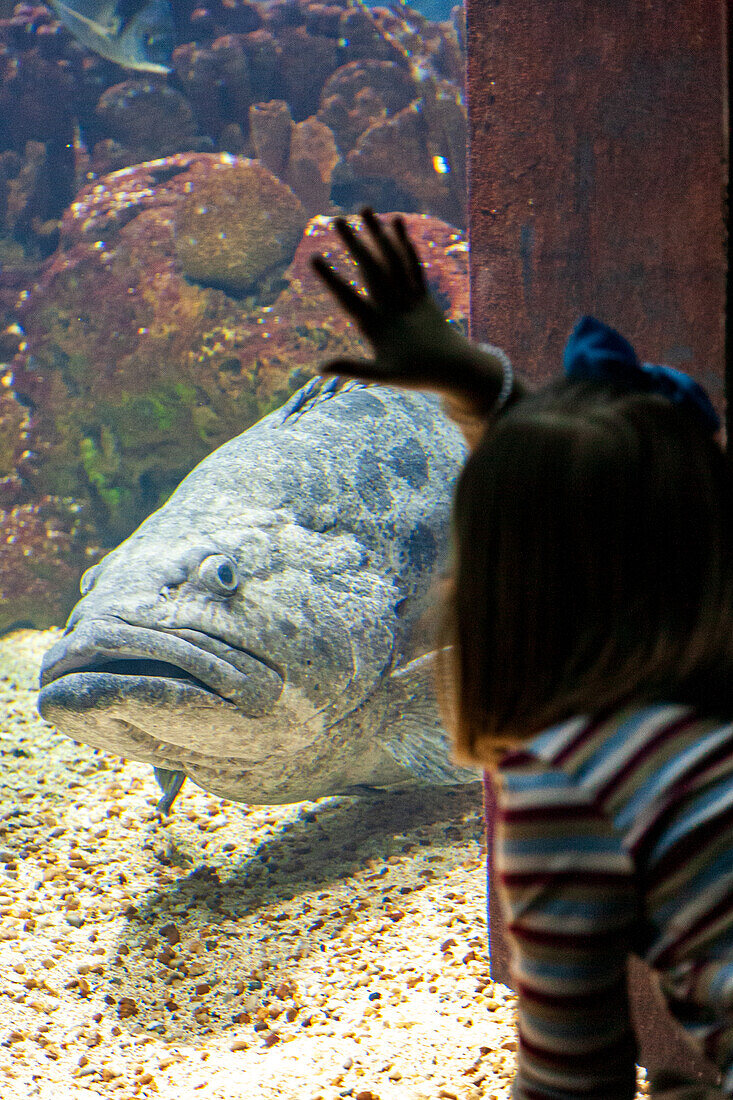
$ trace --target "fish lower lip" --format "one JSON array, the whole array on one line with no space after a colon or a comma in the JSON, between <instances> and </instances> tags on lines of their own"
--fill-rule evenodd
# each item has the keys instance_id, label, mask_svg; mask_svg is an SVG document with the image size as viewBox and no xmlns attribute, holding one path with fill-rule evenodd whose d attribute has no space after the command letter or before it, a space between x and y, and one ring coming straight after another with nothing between
<instances>
[{"instance_id":1,"label":"fish lower lip","mask_svg":"<svg viewBox=\"0 0 733 1100\"><path fill-rule=\"evenodd\" d=\"M116 619L100 619L80 623L45 654L41 674L42 689L66 675L106 673L119 677L162 679L187 681L235 706L249 717L260 717L267 714L282 693L283 679L275 670L249 653L218 643L214 652L172 632L134 626Z\"/></svg>"},{"instance_id":2,"label":"fish lower lip","mask_svg":"<svg viewBox=\"0 0 733 1100\"><path fill-rule=\"evenodd\" d=\"M129 759L142 760L153 765L180 770L183 762L191 760L216 771L222 759L237 760L243 768L259 767L270 752L269 740L249 736L256 724L235 705L197 683L167 675L137 675L132 672L119 675L112 671L93 670L63 674L43 687L38 698L38 708L43 718L73 739Z\"/></svg>"}]
</instances>

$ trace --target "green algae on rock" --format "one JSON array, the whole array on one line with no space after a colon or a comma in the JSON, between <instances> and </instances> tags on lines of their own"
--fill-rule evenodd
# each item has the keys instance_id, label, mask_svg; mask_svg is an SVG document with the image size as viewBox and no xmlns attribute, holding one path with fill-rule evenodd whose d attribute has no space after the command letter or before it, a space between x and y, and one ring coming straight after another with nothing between
<instances>
[{"instance_id":1,"label":"green algae on rock","mask_svg":"<svg viewBox=\"0 0 733 1100\"><path fill-rule=\"evenodd\" d=\"M184 202L220 168L232 169L232 157L208 154L181 154L115 173L83 190L63 217L60 249L48 262L18 313L27 337L12 361L13 392L33 406L32 459L24 475L32 495L42 492L85 499L103 543L117 540L166 496L190 467L210 450L273 408L304 381L300 372L294 379L286 357L270 356L267 327L256 325L262 314L254 294L247 310L240 301L185 277L177 252L177 216ZM292 192L267 175L296 211L297 237L285 259L290 260L307 220ZM265 225L261 225L257 245L271 267L278 245L276 223L268 244ZM257 165L249 176L266 174Z\"/></svg>"}]
</instances>

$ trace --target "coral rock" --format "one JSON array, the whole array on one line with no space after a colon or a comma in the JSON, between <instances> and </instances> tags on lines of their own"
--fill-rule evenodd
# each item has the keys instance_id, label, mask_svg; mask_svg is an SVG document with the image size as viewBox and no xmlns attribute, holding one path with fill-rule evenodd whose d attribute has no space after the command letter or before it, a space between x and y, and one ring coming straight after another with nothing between
<instances>
[{"instance_id":1,"label":"coral rock","mask_svg":"<svg viewBox=\"0 0 733 1100\"><path fill-rule=\"evenodd\" d=\"M390 36L384 35L375 18L364 5L360 7L348 7L342 14L340 21L340 41L344 43L343 52L346 60L350 61L368 58L400 62L403 58L404 52L397 41Z\"/></svg>"},{"instance_id":2,"label":"coral rock","mask_svg":"<svg viewBox=\"0 0 733 1100\"><path fill-rule=\"evenodd\" d=\"M268 0L266 11L266 18L268 26L273 29L279 31L285 28L296 27L304 23L306 17L303 5L294 0Z\"/></svg>"},{"instance_id":3,"label":"coral rock","mask_svg":"<svg viewBox=\"0 0 733 1100\"><path fill-rule=\"evenodd\" d=\"M261 295L265 283L280 275L291 259L308 220L300 202L291 190L256 161L223 156L213 163L206 177L196 181L179 206L176 215L176 252L184 273L189 278L203 285L222 288L235 295L258 288Z\"/></svg>"},{"instance_id":4,"label":"coral rock","mask_svg":"<svg viewBox=\"0 0 733 1100\"><path fill-rule=\"evenodd\" d=\"M53 184L46 146L43 142L29 141L25 147L25 154L16 175L5 180L5 229L17 239L27 239L32 235L49 238L43 251L50 252L56 244L58 227L53 220L54 209Z\"/></svg>"},{"instance_id":5,"label":"coral rock","mask_svg":"<svg viewBox=\"0 0 733 1100\"><path fill-rule=\"evenodd\" d=\"M190 149L196 134L196 125L190 105L182 94L169 86L148 80L128 80L108 88L99 99L96 112L109 137L127 150L134 163L178 151Z\"/></svg>"},{"instance_id":6,"label":"coral rock","mask_svg":"<svg viewBox=\"0 0 733 1100\"><path fill-rule=\"evenodd\" d=\"M291 139L295 125L287 103L283 100L273 100L269 102L253 104L250 108L249 115L250 136L256 156L267 169L280 178L284 177L290 154Z\"/></svg>"},{"instance_id":7,"label":"coral rock","mask_svg":"<svg viewBox=\"0 0 733 1100\"><path fill-rule=\"evenodd\" d=\"M443 77L455 82L457 87L462 87L464 81L466 38L465 6L455 5L449 22L435 22L415 10L406 6L399 9L395 6L373 8L371 14L379 31L397 44L425 71L429 71L437 77Z\"/></svg>"},{"instance_id":8,"label":"coral rock","mask_svg":"<svg viewBox=\"0 0 733 1100\"><path fill-rule=\"evenodd\" d=\"M468 245L464 233L452 225L431 216L408 213L401 216L422 260L430 289L449 320L464 325L468 317L469 309ZM319 251L342 273L354 277L356 268L334 228L333 219L324 215L312 218L287 274L289 286L278 303L279 311L284 314L284 299L309 303L314 319L319 318L341 334L350 334L351 341L356 341L354 330L323 287L310 265L310 256ZM347 219L354 229L361 229L361 217L352 216ZM389 222L391 215L386 213L385 220Z\"/></svg>"},{"instance_id":9,"label":"coral rock","mask_svg":"<svg viewBox=\"0 0 733 1100\"><path fill-rule=\"evenodd\" d=\"M309 33L337 39L340 37L340 22L343 9L340 5L317 3L311 2L308 7L305 25Z\"/></svg>"},{"instance_id":10,"label":"coral rock","mask_svg":"<svg viewBox=\"0 0 733 1100\"><path fill-rule=\"evenodd\" d=\"M375 122L395 114L410 104L419 94L419 88L410 72L403 64L392 61L367 60L350 62L336 70L324 84L321 95L321 104L318 114L319 119L331 127L342 152L347 152L352 148L359 136Z\"/></svg>"},{"instance_id":11,"label":"coral rock","mask_svg":"<svg viewBox=\"0 0 733 1100\"><path fill-rule=\"evenodd\" d=\"M296 124L315 116L332 130L341 156L346 156L367 131L424 97L423 78L450 80L456 96L462 83L465 28L458 12L452 22L434 23L405 6L371 7L345 1L286 0L196 0L176 7L177 48L173 52L174 81L163 82L134 75L120 83L120 69L82 46L44 5L18 5L10 16L8 4L0 5L0 159L10 152L22 160L22 169L11 175L0 166L0 234L13 234L32 258L48 255L55 244L56 220L88 179L179 150L204 151L219 149L250 156L258 153L249 134L250 105L284 100ZM415 199L393 172L387 180L365 176L357 163L351 171L337 165L333 198L349 209L376 195L383 209L396 202L445 214L450 211L445 188L438 188L439 206L430 206L431 184ZM296 170L311 181L300 186L310 210L327 209L312 166ZM465 124L457 120L455 148L465 135ZM263 156L263 162L285 179L284 153L280 171ZM91 160L84 151L81 134L90 142ZM437 144L431 135L425 147Z\"/></svg>"},{"instance_id":12,"label":"coral rock","mask_svg":"<svg viewBox=\"0 0 733 1100\"><path fill-rule=\"evenodd\" d=\"M180 85L192 109L200 131L214 136L220 131L222 123L219 99L218 74L217 59L210 48L201 46L196 42L189 42L176 48L172 54L171 64Z\"/></svg>"},{"instance_id":13,"label":"coral rock","mask_svg":"<svg viewBox=\"0 0 733 1100\"><path fill-rule=\"evenodd\" d=\"M286 180L310 215L325 212L329 210L332 176L340 158L333 133L327 125L315 118L311 118L296 124L292 136Z\"/></svg>"},{"instance_id":14,"label":"coral rock","mask_svg":"<svg viewBox=\"0 0 733 1100\"><path fill-rule=\"evenodd\" d=\"M92 171L90 178L97 176L105 176L125 168L129 165L131 151L109 137L94 144L92 159Z\"/></svg>"},{"instance_id":15,"label":"coral rock","mask_svg":"<svg viewBox=\"0 0 733 1100\"><path fill-rule=\"evenodd\" d=\"M230 123L225 126L219 138L219 146L222 151L230 152L236 154L242 154L246 152L248 145L241 126L237 123Z\"/></svg>"},{"instance_id":16,"label":"coral rock","mask_svg":"<svg viewBox=\"0 0 733 1100\"><path fill-rule=\"evenodd\" d=\"M221 0L220 10L229 31L242 34L248 33L261 28L263 21L263 16L259 6L249 0Z\"/></svg>"},{"instance_id":17,"label":"coral rock","mask_svg":"<svg viewBox=\"0 0 733 1100\"><path fill-rule=\"evenodd\" d=\"M29 409L20 403L10 388L12 380L12 373L7 367L0 380L0 480L12 479L25 448L29 424ZM0 493L0 499L15 496L14 486L7 486L5 494Z\"/></svg>"},{"instance_id":18,"label":"coral rock","mask_svg":"<svg viewBox=\"0 0 733 1100\"><path fill-rule=\"evenodd\" d=\"M413 209L434 212L466 225L465 109L453 87L430 80L422 98L391 117L375 123L359 139L354 149L348 154L347 163L355 178L378 183L378 192L366 195L379 209L394 202L395 195ZM379 195L379 181L383 181L384 198ZM394 187L384 188L388 180Z\"/></svg>"},{"instance_id":19,"label":"coral rock","mask_svg":"<svg viewBox=\"0 0 733 1100\"><path fill-rule=\"evenodd\" d=\"M209 225L200 224L205 215L192 212L199 229L215 232L210 247L213 267L199 274L215 281L241 277L241 258L235 246L222 270L222 244L217 233L243 232L242 209L252 209L252 180L273 191L280 208L268 197L266 210L276 219L263 219L246 238L247 279L259 264L272 272L274 294L305 226L306 217L293 193L258 164L224 155L180 154L113 174L85 189L63 216L60 250L48 261L16 317L26 331L23 346L12 359L13 395L34 410L22 479L32 500L45 493L78 499L101 544L115 543L158 504L197 460L275 406L314 373L317 350L312 342L299 339L302 349L294 348L291 320L253 293L249 301L235 299L186 277L179 253L190 200L203 208L202 198L231 201L231 169L239 168L246 195ZM307 323L301 310L297 325Z\"/></svg>"},{"instance_id":20,"label":"coral rock","mask_svg":"<svg viewBox=\"0 0 733 1100\"><path fill-rule=\"evenodd\" d=\"M55 141L71 135L74 106L75 80L69 70L43 58L38 52L19 51L14 59L7 55L2 59L4 63L0 69L0 147L9 146L21 150L27 141Z\"/></svg>"},{"instance_id":21,"label":"coral rock","mask_svg":"<svg viewBox=\"0 0 733 1100\"><path fill-rule=\"evenodd\" d=\"M249 60L243 47L241 35L230 34L216 39L211 48L217 73L217 81L226 89L227 109L232 118L238 122L245 121L253 96L250 74Z\"/></svg>"},{"instance_id":22,"label":"coral rock","mask_svg":"<svg viewBox=\"0 0 733 1100\"><path fill-rule=\"evenodd\" d=\"M282 97L282 84L280 76L280 48L275 38L270 31L263 28L243 36L242 44L248 60L253 98L257 101L266 101Z\"/></svg>"},{"instance_id":23,"label":"coral rock","mask_svg":"<svg viewBox=\"0 0 733 1100\"><path fill-rule=\"evenodd\" d=\"M339 52L335 42L331 39L314 35L309 35L302 26L282 33L279 37L280 57L280 72L284 87L284 97L290 105L294 118L299 121L315 113L318 109L321 90L326 79L337 68L339 61Z\"/></svg>"}]
</instances>

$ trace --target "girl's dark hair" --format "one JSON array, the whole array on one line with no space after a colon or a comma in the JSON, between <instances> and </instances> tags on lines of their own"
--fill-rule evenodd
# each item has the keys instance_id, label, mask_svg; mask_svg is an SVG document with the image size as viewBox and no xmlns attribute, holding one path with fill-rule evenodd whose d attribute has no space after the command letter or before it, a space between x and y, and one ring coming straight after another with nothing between
<instances>
[{"instance_id":1,"label":"girl's dark hair","mask_svg":"<svg viewBox=\"0 0 733 1100\"><path fill-rule=\"evenodd\" d=\"M458 483L454 510L455 576L447 607L447 648L443 650L441 696L454 736L456 760L492 766L509 745L518 745L538 731L576 715L644 702L673 702L692 705L704 714L733 719L733 479L727 453L689 417L666 399L595 382L568 382L561 379L505 408L466 463Z\"/></svg>"}]
</instances>

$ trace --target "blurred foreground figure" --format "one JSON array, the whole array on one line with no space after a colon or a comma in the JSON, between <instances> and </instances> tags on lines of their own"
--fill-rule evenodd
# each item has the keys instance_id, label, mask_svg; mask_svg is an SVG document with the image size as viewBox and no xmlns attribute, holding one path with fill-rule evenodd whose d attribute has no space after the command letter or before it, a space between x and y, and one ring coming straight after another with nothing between
<instances>
[{"instance_id":1,"label":"blurred foreground figure","mask_svg":"<svg viewBox=\"0 0 733 1100\"><path fill-rule=\"evenodd\" d=\"M340 233L359 266L368 293L360 293L317 256L313 265L375 349L373 361L336 360L324 370L399 386L439 391L474 449L459 478L454 507L455 579L447 610L452 650L446 659L445 710L453 731L455 759L496 771L499 804L495 859L512 950L513 983L519 995L519 1051L514 1100L635 1097L636 1044L628 1013L625 966L630 951L638 954L655 969L670 1010L718 1070L719 1088L667 1075L652 1082L652 1095L678 1100L733 1096L733 554L731 463L717 441L718 419L704 390L680 371L642 363L622 336L590 316L580 320L565 349L565 376L532 394L517 379L502 352L474 347L445 322L427 292L421 265L399 218L388 231L369 209L363 213L369 241L340 220Z\"/></svg>"}]
</instances>

